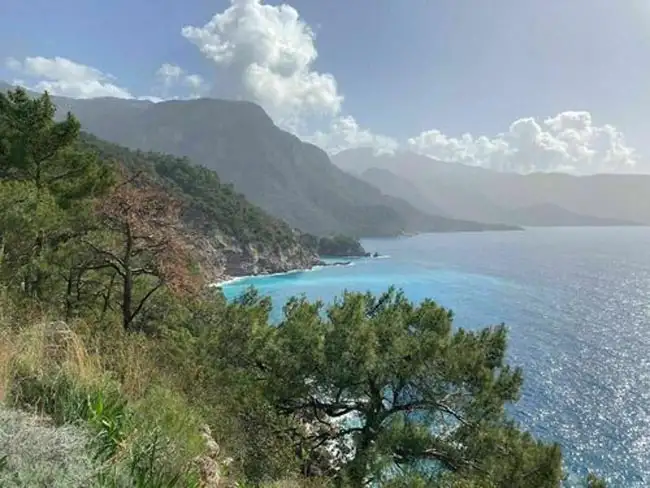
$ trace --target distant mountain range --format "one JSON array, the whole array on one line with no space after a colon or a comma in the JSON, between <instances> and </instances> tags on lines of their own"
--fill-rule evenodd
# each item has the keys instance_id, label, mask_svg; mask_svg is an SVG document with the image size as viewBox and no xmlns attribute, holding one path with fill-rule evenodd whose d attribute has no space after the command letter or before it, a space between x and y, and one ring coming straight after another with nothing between
<instances>
[{"instance_id":1,"label":"distant mountain range","mask_svg":"<svg viewBox=\"0 0 650 488\"><path fill-rule=\"evenodd\" d=\"M514 228L507 225L487 224L435 215L417 208L403 199L384 194L374 186L336 167L324 151L278 128L260 106L249 102L205 99L153 103L147 101L110 98L78 99L52 97L59 109L57 116L63 117L68 110L78 117L83 129L102 139L133 149L165 153L188 159L217 172L221 181L230 183L249 200L271 214L284 220L291 226L316 235L346 234L357 237L386 236L418 232L500 230Z\"/></svg>"},{"instance_id":2,"label":"distant mountain range","mask_svg":"<svg viewBox=\"0 0 650 488\"><path fill-rule=\"evenodd\" d=\"M342 151L332 158L334 164L375 186L387 195L404 199L422 212L434 212L447 217L524 226L603 226L650 225L650 175L621 175L605 174L589 176L575 176L557 173L537 173L525 175L506 173L455 163L448 163L410 152L377 155L369 148Z\"/></svg>"}]
</instances>

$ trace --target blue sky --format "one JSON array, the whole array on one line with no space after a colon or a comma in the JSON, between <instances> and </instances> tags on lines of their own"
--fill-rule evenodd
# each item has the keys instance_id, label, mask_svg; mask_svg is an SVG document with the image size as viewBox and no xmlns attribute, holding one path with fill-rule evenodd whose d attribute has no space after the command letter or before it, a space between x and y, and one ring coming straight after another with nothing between
<instances>
[{"instance_id":1,"label":"blue sky","mask_svg":"<svg viewBox=\"0 0 650 488\"><path fill-rule=\"evenodd\" d=\"M647 110L650 104L650 3L646 0L561 0L539 1L507 0L425 0L360 2L293 0L281 15L278 2L266 2L266 10L253 0L237 0L238 10L230 1L124 0L101 2L83 0L8 2L0 19L0 79L19 80L33 87L45 79L50 90L73 96L103 94L102 90L82 92L70 84L82 82L77 77L60 81L61 73L52 64L28 64L28 58L61 58L115 76L99 82L113 84L132 96L190 96L191 90L200 95L245 97L261 103L280 125L333 150L361 144L408 147L438 158L515 170L522 166L516 159L525 157L536 161L533 169L586 172L623 171L644 166L644 154L649 153ZM254 39L245 38L259 26L270 46L283 44L279 61L265 58L279 53L260 50ZM231 43L229 62L210 54L210 33L220 33L219 44ZM184 74L164 80L156 72L165 63L182 68ZM230 12L229 21L208 32L206 25L216 15ZM242 20L256 25L246 33L234 27ZM200 75L202 84L182 81L189 75ZM314 32L306 38L298 30L308 28ZM194 37L182 28L194 27ZM253 60L259 69L251 74ZM310 73L317 75L308 87ZM579 134L564 132L577 127Z\"/></svg>"}]
</instances>

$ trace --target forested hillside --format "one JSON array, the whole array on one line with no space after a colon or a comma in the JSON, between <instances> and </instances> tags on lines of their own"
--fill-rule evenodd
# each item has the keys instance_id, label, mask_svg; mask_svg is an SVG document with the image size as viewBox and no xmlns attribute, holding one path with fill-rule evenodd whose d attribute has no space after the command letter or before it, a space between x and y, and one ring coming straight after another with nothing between
<instances>
[{"instance_id":1,"label":"forested hillside","mask_svg":"<svg viewBox=\"0 0 650 488\"><path fill-rule=\"evenodd\" d=\"M79 123L72 115L55 124L54 107L47 95L34 100L21 90L0 96L0 428L0 487L79 488L295 487L300 488L417 487L472 488L559 488L563 476L561 447L532 438L505 411L520 397L524 373L506 362L507 331L504 325L469 331L453 326L453 314L430 299L415 304L393 288L379 296L348 292L330 306L296 297L286 303L280 323L270 322L270 300L251 290L230 302L196 270L201 252L195 241L203 227L257 243L256 248L280 246L292 231L250 206L202 169L158 155L131 153L79 135ZM590 476L588 487L599 488L605 484ZM207 223L203 216L214 214L220 224Z\"/></svg>"},{"instance_id":2,"label":"forested hillside","mask_svg":"<svg viewBox=\"0 0 650 488\"><path fill-rule=\"evenodd\" d=\"M187 229L200 236L202 260L214 280L225 275L237 275L288 271L292 269L308 268L317 262L317 246L306 246L301 232L293 229L279 219L270 216L258 207L250 203L229 184L223 184L216 173L206 168L193 164L188 160L158 153L134 151L103 141L89 134L82 134L78 143L80 149L97 155L100 160L106 162L118 162L133 174L138 174L147 180L161 186L169 194L183 203L182 219Z\"/></svg>"}]
</instances>

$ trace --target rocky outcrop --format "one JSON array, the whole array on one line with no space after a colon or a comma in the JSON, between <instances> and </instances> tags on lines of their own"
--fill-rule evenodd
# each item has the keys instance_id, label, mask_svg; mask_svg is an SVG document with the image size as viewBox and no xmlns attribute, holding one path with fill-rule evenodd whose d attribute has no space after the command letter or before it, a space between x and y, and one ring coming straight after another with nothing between
<instances>
[{"instance_id":1,"label":"rocky outcrop","mask_svg":"<svg viewBox=\"0 0 650 488\"><path fill-rule=\"evenodd\" d=\"M282 248L278 246L271 248L266 248L258 244L243 244L220 235L207 236L192 232L188 237L189 244L197 260L202 274L208 282L215 283L233 277L279 273L302 269L309 269L320 263L318 256L314 251L296 241L292 245Z\"/></svg>"},{"instance_id":2,"label":"rocky outcrop","mask_svg":"<svg viewBox=\"0 0 650 488\"><path fill-rule=\"evenodd\" d=\"M200 478L200 486L203 488L232 488L237 486L228 479L225 472L232 459L228 458L222 458L220 455L220 448L213 437L209 426L205 425L201 429L201 435L205 442L205 452L195 460L196 465L198 469Z\"/></svg>"}]
</instances>

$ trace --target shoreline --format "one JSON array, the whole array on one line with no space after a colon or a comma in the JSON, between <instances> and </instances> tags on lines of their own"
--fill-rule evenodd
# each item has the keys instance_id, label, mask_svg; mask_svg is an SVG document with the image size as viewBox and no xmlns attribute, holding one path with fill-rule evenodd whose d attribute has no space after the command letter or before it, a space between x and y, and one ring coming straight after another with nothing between
<instances>
[{"instance_id":1,"label":"shoreline","mask_svg":"<svg viewBox=\"0 0 650 488\"><path fill-rule=\"evenodd\" d=\"M282 272L250 274L251 275L232 276L224 275L221 280L215 282L207 286L211 287L222 288L247 279L256 278L268 278L276 276L281 276L306 272L319 271L326 268L342 266L343 267L354 266L354 263L352 259L365 259L363 258L351 258L350 260L338 262L339 263L328 263L321 261L309 268L301 268ZM377 258L369 258L372 259L377 259L384 256L380 256Z\"/></svg>"}]
</instances>

